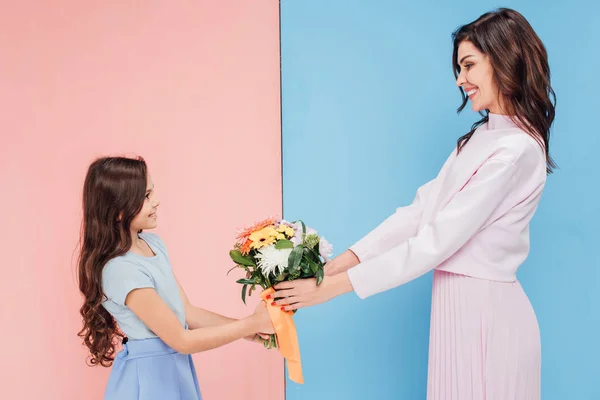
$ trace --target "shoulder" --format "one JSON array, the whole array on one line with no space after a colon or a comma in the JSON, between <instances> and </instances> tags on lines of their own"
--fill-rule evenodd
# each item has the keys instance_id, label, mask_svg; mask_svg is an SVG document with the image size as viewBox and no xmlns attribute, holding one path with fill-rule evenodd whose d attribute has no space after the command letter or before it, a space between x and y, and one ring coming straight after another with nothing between
<instances>
[{"instance_id":1,"label":"shoulder","mask_svg":"<svg viewBox=\"0 0 600 400\"><path fill-rule=\"evenodd\" d=\"M488 161L499 161L511 164L518 169L524 168L527 169L539 169L542 165L545 171L546 162L545 152L541 145L537 140L527 133L519 129L497 136L494 140L494 145L491 150Z\"/></svg>"},{"instance_id":2,"label":"shoulder","mask_svg":"<svg viewBox=\"0 0 600 400\"><path fill-rule=\"evenodd\" d=\"M116 257L105 264L102 273L102 286L103 292L107 299L121 306L125 306L126 297L132 290L140 288L154 288L155 284L154 279L150 271L140 263L130 260L125 256Z\"/></svg>"},{"instance_id":3,"label":"shoulder","mask_svg":"<svg viewBox=\"0 0 600 400\"><path fill-rule=\"evenodd\" d=\"M106 263L102 271L102 277L103 283L106 283L116 279L124 279L140 273L144 274L148 274L146 269L140 262L139 264L125 255L113 258Z\"/></svg>"},{"instance_id":4,"label":"shoulder","mask_svg":"<svg viewBox=\"0 0 600 400\"><path fill-rule=\"evenodd\" d=\"M494 153L490 155L488 161L493 161L502 162L511 166L513 171L515 183L520 186L524 185L536 187L545 183L547 175L546 168L546 159L545 152L540 143L530 135L519 129L510 134L506 134L497 138Z\"/></svg>"}]
</instances>

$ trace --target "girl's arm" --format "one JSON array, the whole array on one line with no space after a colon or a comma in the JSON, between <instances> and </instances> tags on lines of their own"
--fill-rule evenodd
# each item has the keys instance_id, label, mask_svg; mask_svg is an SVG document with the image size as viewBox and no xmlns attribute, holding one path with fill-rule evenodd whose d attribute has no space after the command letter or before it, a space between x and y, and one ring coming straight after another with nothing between
<instances>
[{"instance_id":1,"label":"girl's arm","mask_svg":"<svg viewBox=\"0 0 600 400\"><path fill-rule=\"evenodd\" d=\"M183 288L177 279L176 279L180 294L184 307L186 318L186 322L190 329L195 329L216 326L236 321L237 319L230 318L192 305L189 300Z\"/></svg>"},{"instance_id":2,"label":"girl's arm","mask_svg":"<svg viewBox=\"0 0 600 400\"><path fill-rule=\"evenodd\" d=\"M184 328L178 318L153 288L142 288L133 290L127 295L125 303L147 327L151 330L168 345L181 354L190 354L213 349L245 337L253 335L257 332L274 333L274 330L265 303L261 301L252 315L241 320L235 320L214 326L209 326L188 330ZM209 316L208 320L214 321L213 317Z\"/></svg>"},{"instance_id":3,"label":"girl's arm","mask_svg":"<svg viewBox=\"0 0 600 400\"><path fill-rule=\"evenodd\" d=\"M227 317L193 305L189 300L183 288L177 279L176 279L182 301L184 305L187 325L191 329L195 329L221 325L232 322L237 321L237 319ZM258 338L253 334L244 338L250 341L254 341ZM269 336L267 334L261 332L256 334L266 340ZM263 341L257 341L261 343Z\"/></svg>"}]
</instances>

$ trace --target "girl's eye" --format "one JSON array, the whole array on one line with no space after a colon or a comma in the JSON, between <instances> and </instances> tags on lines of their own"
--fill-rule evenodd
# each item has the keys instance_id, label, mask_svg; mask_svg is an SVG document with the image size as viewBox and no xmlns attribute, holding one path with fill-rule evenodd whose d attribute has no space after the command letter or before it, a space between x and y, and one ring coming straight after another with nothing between
<instances>
[{"instance_id":1,"label":"girl's eye","mask_svg":"<svg viewBox=\"0 0 600 400\"><path fill-rule=\"evenodd\" d=\"M146 199L149 199L150 193L147 193L145 196Z\"/></svg>"},{"instance_id":2,"label":"girl's eye","mask_svg":"<svg viewBox=\"0 0 600 400\"><path fill-rule=\"evenodd\" d=\"M469 64L465 64L465 68L468 70L474 65L471 63L467 63Z\"/></svg>"}]
</instances>

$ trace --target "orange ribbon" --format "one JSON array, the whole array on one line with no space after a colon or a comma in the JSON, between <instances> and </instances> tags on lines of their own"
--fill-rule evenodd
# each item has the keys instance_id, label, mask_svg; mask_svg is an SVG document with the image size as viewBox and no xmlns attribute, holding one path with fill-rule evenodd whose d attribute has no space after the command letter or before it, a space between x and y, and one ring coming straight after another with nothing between
<instances>
[{"instance_id":1,"label":"orange ribbon","mask_svg":"<svg viewBox=\"0 0 600 400\"><path fill-rule=\"evenodd\" d=\"M293 318L294 313L290 311L283 311L280 307L271 305L271 302L266 302L268 311L275 330L278 342L278 347L282 356L286 359L288 368L288 377L294 382L300 384L304 384L302 369L297 333ZM268 288L260 294L261 298L266 301L268 295L272 294L275 290L272 288Z\"/></svg>"}]
</instances>

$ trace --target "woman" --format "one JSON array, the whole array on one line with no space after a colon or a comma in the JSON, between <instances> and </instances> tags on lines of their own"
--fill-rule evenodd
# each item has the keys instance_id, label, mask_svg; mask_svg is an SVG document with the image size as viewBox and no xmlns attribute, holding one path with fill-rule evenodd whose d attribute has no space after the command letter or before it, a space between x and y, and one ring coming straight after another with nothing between
<instances>
[{"instance_id":1,"label":"woman","mask_svg":"<svg viewBox=\"0 0 600 400\"><path fill-rule=\"evenodd\" d=\"M472 399L540 399L541 346L538 323L530 303L516 278L516 272L529 253L529 223L538 205L547 176L555 166L549 154L549 135L554 116L554 94L551 85L546 49L525 18L514 10L500 9L483 15L475 21L458 29L454 34L453 65L457 84L463 99L459 112L471 101L472 108L484 116L463 136L435 179L420 187L412 204L401 209L327 265L325 281L318 287L311 280L286 282L277 285L273 298L287 311L322 303L345 292L355 291L362 299L398 286L434 270L429 353L428 396L429 400Z\"/></svg>"}]
</instances>

